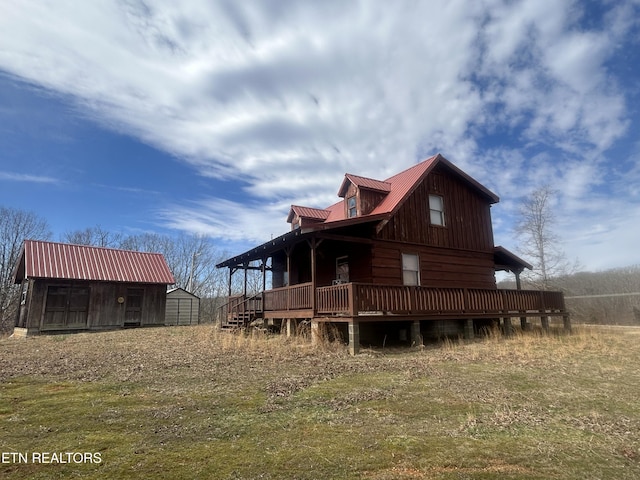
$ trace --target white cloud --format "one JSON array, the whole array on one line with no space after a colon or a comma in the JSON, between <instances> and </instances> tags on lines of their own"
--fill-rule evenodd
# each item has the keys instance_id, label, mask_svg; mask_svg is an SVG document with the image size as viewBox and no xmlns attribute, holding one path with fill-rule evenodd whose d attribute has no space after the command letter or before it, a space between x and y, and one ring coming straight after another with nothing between
<instances>
[{"instance_id":1,"label":"white cloud","mask_svg":"<svg viewBox=\"0 0 640 480\"><path fill-rule=\"evenodd\" d=\"M10 172L4 171L0 171L0 181L22 182L39 183L54 183L56 184L61 182L60 180L52 177L46 176L37 175L21 173Z\"/></svg>"},{"instance_id":2,"label":"white cloud","mask_svg":"<svg viewBox=\"0 0 640 480\"><path fill-rule=\"evenodd\" d=\"M584 13L580 4L568 0L383 2L246 2L193 0L188 2L76 2L48 4L26 0L5 5L0 20L0 69L46 88L72 96L95 120L172 153L195 166L203 175L242 181L248 204L219 199L192 199L164 216L170 227L241 238L263 238L266 232L286 230L283 217L290 202L322 207L336 200L335 193L345 172L384 178L437 150L493 188L508 202L525 190L550 179L567 182L566 198L577 204L593 187L599 156L629 129L627 102L606 63L633 24L630 19L639 7L631 3L613 4L599 28L580 23ZM486 135L500 136L503 145L482 146ZM230 211L240 227L229 232Z\"/></svg>"}]
</instances>

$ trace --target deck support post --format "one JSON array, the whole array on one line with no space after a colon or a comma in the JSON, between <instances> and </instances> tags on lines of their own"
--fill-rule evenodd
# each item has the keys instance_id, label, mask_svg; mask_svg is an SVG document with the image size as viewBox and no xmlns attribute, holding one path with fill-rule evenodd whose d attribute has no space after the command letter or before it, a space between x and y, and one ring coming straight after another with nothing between
<instances>
[{"instance_id":1,"label":"deck support post","mask_svg":"<svg viewBox=\"0 0 640 480\"><path fill-rule=\"evenodd\" d=\"M317 346L321 343L322 333L322 327L321 323L315 320L311 320L311 341L313 346Z\"/></svg>"},{"instance_id":2,"label":"deck support post","mask_svg":"<svg viewBox=\"0 0 640 480\"><path fill-rule=\"evenodd\" d=\"M527 319L527 317L523 317L525 316L521 317L520 318L521 329L524 331L528 330L529 326Z\"/></svg>"},{"instance_id":3,"label":"deck support post","mask_svg":"<svg viewBox=\"0 0 640 480\"><path fill-rule=\"evenodd\" d=\"M542 327L545 332L548 332L550 328L549 323L549 317L546 315L542 315L541 317L541 321Z\"/></svg>"},{"instance_id":4,"label":"deck support post","mask_svg":"<svg viewBox=\"0 0 640 480\"><path fill-rule=\"evenodd\" d=\"M564 314L563 319L564 330L569 333L572 331L571 323L569 315L565 315Z\"/></svg>"},{"instance_id":5,"label":"deck support post","mask_svg":"<svg viewBox=\"0 0 640 480\"><path fill-rule=\"evenodd\" d=\"M474 328L473 319L468 319L464 320L464 338L468 340L473 340L474 338Z\"/></svg>"},{"instance_id":6,"label":"deck support post","mask_svg":"<svg viewBox=\"0 0 640 480\"><path fill-rule=\"evenodd\" d=\"M421 333L420 324L420 320L414 320L411 325L411 345L415 347L416 346L423 347L423 339Z\"/></svg>"},{"instance_id":7,"label":"deck support post","mask_svg":"<svg viewBox=\"0 0 640 480\"><path fill-rule=\"evenodd\" d=\"M349 345L349 353L352 355L356 355L359 353L360 345L359 322L356 320L351 320L348 325Z\"/></svg>"},{"instance_id":8,"label":"deck support post","mask_svg":"<svg viewBox=\"0 0 640 480\"><path fill-rule=\"evenodd\" d=\"M296 329L296 323L295 319L289 318L288 318L283 321L285 321L286 337L289 338L295 335Z\"/></svg>"},{"instance_id":9,"label":"deck support post","mask_svg":"<svg viewBox=\"0 0 640 480\"><path fill-rule=\"evenodd\" d=\"M512 326L511 317L504 317L503 321L504 329L504 335L508 337L509 336L511 336L512 332Z\"/></svg>"}]
</instances>

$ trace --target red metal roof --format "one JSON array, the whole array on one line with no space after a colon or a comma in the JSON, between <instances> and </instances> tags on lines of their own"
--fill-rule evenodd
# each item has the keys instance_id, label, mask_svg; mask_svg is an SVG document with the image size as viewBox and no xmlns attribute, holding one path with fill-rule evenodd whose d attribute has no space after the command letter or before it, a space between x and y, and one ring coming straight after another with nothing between
<instances>
[{"instance_id":1,"label":"red metal roof","mask_svg":"<svg viewBox=\"0 0 640 480\"><path fill-rule=\"evenodd\" d=\"M337 195L343 198L348 188L349 182L361 188L386 193L391 192L391 184L386 181L381 181L365 177L363 177L347 173Z\"/></svg>"},{"instance_id":2,"label":"red metal roof","mask_svg":"<svg viewBox=\"0 0 640 480\"><path fill-rule=\"evenodd\" d=\"M494 203L498 201L498 197L492 192L444 158L441 154L437 154L389 178L382 182L370 179L364 179L373 182L389 185L388 193L376 207L367 216L372 216L382 214L390 214L395 212L403 202L417 187L429 172L439 163L443 164L460 176L475 188L480 191ZM331 212L324 224L341 220L345 220L345 215L344 200L326 208ZM357 177L363 180L364 177Z\"/></svg>"},{"instance_id":3,"label":"red metal roof","mask_svg":"<svg viewBox=\"0 0 640 480\"><path fill-rule=\"evenodd\" d=\"M299 216L301 218L307 218L320 220L324 220L328 217L330 212L326 210L309 207L298 206L296 205L292 205L287 221L291 222L294 216L294 214Z\"/></svg>"},{"instance_id":4,"label":"red metal roof","mask_svg":"<svg viewBox=\"0 0 640 480\"><path fill-rule=\"evenodd\" d=\"M357 185L387 193L377 206L368 214L350 218L346 218L346 211L343 199L325 209L312 209L308 207L293 206L287 221L292 221L294 208L298 211L311 210L329 213L324 221L319 221L307 226L306 232L336 228L351 224L372 221L383 221L393 215L436 165L442 165L457 175L477 191L486 197L491 204L499 201L499 197L439 154L437 154L383 181L347 174L338 194L346 192L346 186L352 181ZM216 267L230 266L242 259L252 258L276 247L278 242L287 241L303 233L300 228L272 240L242 254L219 263Z\"/></svg>"},{"instance_id":5,"label":"red metal roof","mask_svg":"<svg viewBox=\"0 0 640 480\"><path fill-rule=\"evenodd\" d=\"M437 156L434 156L409 168L389 178L382 183L389 185L389 192L376 208L368 214L373 215L389 213L393 212L414 188L419 184L419 180L422 179L427 171L434 166ZM345 211L343 201L341 201L326 209L332 212L324 223L328 223L345 219Z\"/></svg>"},{"instance_id":6,"label":"red metal roof","mask_svg":"<svg viewBox=\"0 0 640 480\"><path fill-rule=\"evenodd\" d=\"M162 254L143 252L120 250L108 248L29 240L25 240L22 252L19 258L15 274L16 281L26 278L46 278L137 283L172 284L176 282Z\"/></svg>"}]
</instances>

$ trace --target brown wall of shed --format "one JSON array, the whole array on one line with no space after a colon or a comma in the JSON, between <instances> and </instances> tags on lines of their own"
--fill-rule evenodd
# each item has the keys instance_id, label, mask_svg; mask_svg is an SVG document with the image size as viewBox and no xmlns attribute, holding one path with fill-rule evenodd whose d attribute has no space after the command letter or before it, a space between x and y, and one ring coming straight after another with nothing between
<instances>
[{"instance_id":1,"label":"brown wall of shed","mask_svg":"<svg viewBox=\"0 0 640 480\"><path fill-rule=\"evenodd\" d=\"M166 302L166 286L162 284L140 284L89 282L78 282L47 280L30 280L31 283L24 309L23 319L25 328L39 330L44 315L47 291L49 286L58 285L76 285L89 286L90 290L87 325L87 329L94 330L121 328L124 323L125 304L118 303L117 299L123 296L126 300L127 288L144 288L142 315L142 326L153 325L163 325L164 321Z\"/></svg>"}]
</instances>

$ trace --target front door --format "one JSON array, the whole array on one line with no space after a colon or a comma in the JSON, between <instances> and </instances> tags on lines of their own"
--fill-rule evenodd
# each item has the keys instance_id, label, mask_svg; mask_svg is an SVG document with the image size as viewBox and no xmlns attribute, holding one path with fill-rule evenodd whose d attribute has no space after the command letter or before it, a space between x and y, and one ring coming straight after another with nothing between
<instances>
[{"instance_id":1,"label":"front door","mask_svg":"<svg viewBox=\"0 0 640 480\"><path fill-rule=\"evenodd\" d=\"M57 285L48 286L45 308L45 312L42 329L49 329L86 328L87 324L90 291L89 287L81 286Z\"/></svg>"}]
</instances>

